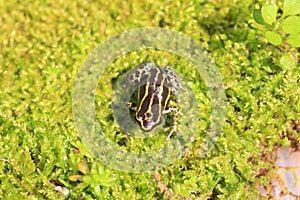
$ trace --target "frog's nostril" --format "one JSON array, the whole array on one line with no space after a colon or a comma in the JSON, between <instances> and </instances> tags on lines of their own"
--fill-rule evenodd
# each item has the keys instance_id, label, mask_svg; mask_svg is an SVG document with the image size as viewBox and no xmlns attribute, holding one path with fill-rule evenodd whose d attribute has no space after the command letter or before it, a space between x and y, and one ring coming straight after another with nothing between
<instances>
[{"instance_id":1,"label":"frog's nostril","mask_svg":"<svg viewBox=\"0 0 300 200\"><path fill-rule=\"evenodd\" d=\"M144 120L145 118L145 121L150 122L152 119L153 114L149 112L148 112L144 114L145 116Z\"/></svg>"}]
</instances>

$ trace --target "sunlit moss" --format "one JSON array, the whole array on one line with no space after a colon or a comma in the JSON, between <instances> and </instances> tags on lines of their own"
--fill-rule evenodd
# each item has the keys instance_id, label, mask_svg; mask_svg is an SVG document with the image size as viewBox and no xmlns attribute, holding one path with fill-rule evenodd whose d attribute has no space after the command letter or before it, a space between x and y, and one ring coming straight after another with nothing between
<instances>
[{"instance_id":1,"label":"sunlit moss","mask_svg":"<svg viewBox=\"0 0 300 200\"><path fill-rule=\"evenodd\" d=\"M161 193L151 173L129 174L105 168L106 180L115 180L109 186L101 183L106 182L99 172L88 176L96 179L83 182L88 184L83 187L68 178L73 175L83 175L78 170L78 163L84 161L89 169L104 169L81 143L78 137L72 114L72 91L77 72L87 55L101 42L127 29L152 26L168 28L189 35L210 53L223 79L227 96L227 115L223 133L212 152L203 159L197 158L208 123L208 110L203 111L200 122L199 135L189 147L189 152L181 159L169 166L160 170L162 181L169 187L171 192L187 195L193 198L242 199L251 199L257 195L254 182L267 182L267 180L253 178L253 171L261 167L272 168L258 158L261 146L266 146L270 151L276 143L282 143L282 132L290 128L291 120L300 118L299 66L282 70L279 61L282 51L264 43L263 30L252 20L252 12L256 1L184 1L159 3L153 0L143 2L135 0L129 3L125 1L96 2L92 1L51 1L8 1L0 5L0 162L0 195L5 199L66 199L67 197L54 191L54 186L59 185L70 189L70 199L80 199L81 196L87 199L166 199ZM117 142L125 138L124 134L116 134L117 128L110 116L110 96L113 85L111 79L116 78L129 69L143 61L150 58L163 65L170 64L190 81L200 106L205 107L210 101L204 81L194 79L195 72L189 68L184 69L180 66L188 66L185 60L165 52L150 50L146 52L135 52L120 58L109 68L105 77L99 80L96 96L97 115L109 138ZM161 143L129 139L126 144L128 149L144 151L146 145L157 149ZM101 179L97 185L97 178Z\"/></svg>"}]
</instances>

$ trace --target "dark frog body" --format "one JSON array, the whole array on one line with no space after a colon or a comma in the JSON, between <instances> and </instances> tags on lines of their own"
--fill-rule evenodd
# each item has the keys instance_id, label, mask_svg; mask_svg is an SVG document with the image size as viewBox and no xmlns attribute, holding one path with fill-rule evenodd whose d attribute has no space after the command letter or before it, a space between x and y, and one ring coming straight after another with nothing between
<instances>
[{"instance_id":1,"label":"dark frog body","mask_svg":"<svg viewBox=\"0 0 300 200\"><path fill-rule=\"evenodd\" d=\"M166 66L164 69L149 62L147 62L136 67L133 71L133 73L130 77L130 81L135 84L139 85L137 97L137 108L135 113L135 117L140 126L143 131L150 131L161 124L164 123L165 115L172 112L173 114L171 129L170 133L167 139L168 140L172 133L177 131L178 112L178 108L175 106L168 107L168 104L172 96L177 96L178 100L178 93L179 87L178 78L175 72L171 68L170 66Z\"/></svg>"}]
</instances>

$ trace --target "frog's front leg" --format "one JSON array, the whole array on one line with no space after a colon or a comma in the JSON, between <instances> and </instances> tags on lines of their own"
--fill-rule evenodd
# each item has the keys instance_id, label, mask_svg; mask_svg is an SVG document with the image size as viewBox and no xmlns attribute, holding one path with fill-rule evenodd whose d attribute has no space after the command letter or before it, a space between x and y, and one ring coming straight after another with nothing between
<instances>
[{"instance_id":1,"label":"frog's front leg","mask_svg":"<svg viewBox=\"0 0 300 200\"><path fill-rule=\"evenodd\" d=\"M173 133L177 133L178 115L179 111L179 110L177 106L173 106L169 107L165 110L164 110L163 114L167 114L171 112L172 112L173 116L172 117L172 122L169 135L168 136L166 139L166 141L168 141L172 135Z\"/></svg>"},{"instance_id":2,"label":"frog's front leg","mask_svg":"<svg viewBox=\"0 0 300 200\"><path fill-rule=\"evenodd\" d=\"M135 103L131 102L126 102L127 107L132 110L136 111L137 109L137 105Z\"/></svg>"}]
</instances>

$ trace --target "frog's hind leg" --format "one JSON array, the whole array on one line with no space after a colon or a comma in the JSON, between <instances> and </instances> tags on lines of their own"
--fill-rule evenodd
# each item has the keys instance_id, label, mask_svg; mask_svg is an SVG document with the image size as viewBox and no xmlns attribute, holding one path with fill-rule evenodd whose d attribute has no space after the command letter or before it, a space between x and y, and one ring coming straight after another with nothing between
<instances>
[{"instance_id":1,"label":"frog's hind leg","mask_svg":"<svg viewBox=\"0 0 300 200\"><path fill-rule=\"evenodd\" d=\"M167 78L167 85L169 89L170 89L173 96L176 96L178 101L180 101L179 94L180 82L178 74L168 65L167 65L164 70L165 73Z\"/></svg>"},{"instance_id":2,"label":"frog's hind leg","mask_svg":"<svg viewBox=\"0 0 300 200\"><path fill-rule=\"evenodd\" d=\"M152 67L153 67L153 63L149 62L145 62L147 63L144 63L140 65L139 65L134 69L130 72L131 74L129 78L131 83L136 84L138 84L142 82L144 78L146 78L148 74L149 74Z\"/></svg>"}]
</instances>

